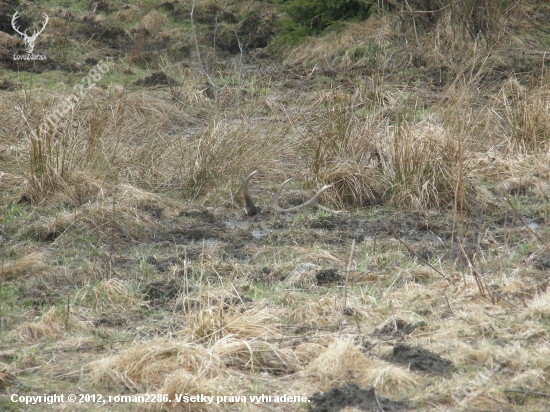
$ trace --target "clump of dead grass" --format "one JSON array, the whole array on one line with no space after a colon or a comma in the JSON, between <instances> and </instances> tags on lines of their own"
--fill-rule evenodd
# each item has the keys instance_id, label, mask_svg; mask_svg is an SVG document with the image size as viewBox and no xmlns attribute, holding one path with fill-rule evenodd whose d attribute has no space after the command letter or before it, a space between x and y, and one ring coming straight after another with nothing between
<instances>
[{"instance_id":1,"label":"clump of dead grass","mask_svg":"<svg viewBox=\"0 0 550 412\"><path fill-rule=\"evenodd\" d=\"M539 296L530 302L527 307L520 315L521 319L531 319L538 322L544 322L550 320L550 293L547 292Z\"/></svg>"},{"instance_id":2,"label":"clump of dead grass","mask_svg":"<svg viewBox=\"0 0 550 412\"><path fill-rule=\"evenodd\" d=\"M187 396L203 395L210 396L233 394L239 393L239 384L233 376L224 374L221 376L210 379L209 380L183 369L175 371L166 377L161 388L157 393L161 395L167 395L171 402L161 403L152 403L148 405L148 410L162 411L179 408L192 411L217 410L223 410L227 407L228 403L219 404L213 403L209 405L201 402L178 404L175 400L175 395L185 394Z\"/></svg>"},{"instance_id":3,"label":"clump of dead grass","mask_svg":"<svg viewBox=\"0 0 550 412\"><path fill-rule=\"evenodd\" d=\"M516 150L527 152L538 151L547 147L548 142L550 139L550 92L547 87L548 79L541 79L541 84L534 83L523 87L515 77L511 77L503 86L498 94L499 109L503 112L504 119L507 127L503 130L508 136L511 142L516 146Z\"/></svg>"},{"instance_id":4,"label":"clump of dead grass","mask_svg":"<svg viewBox=\"0 0 550 412\"><path fill-rule=\"evenodd\" d=\"M67 327L74 329L87 330L91 326L81 321L78 317L71 314L67 318L67 314L62 310L58 310L55 306L52 306L49 311L42 315L42 316L37 322L24 322L17 327L17 331L21 339L25 341L32 342L48 339L49 340L58 339L62 337L67 330Z\"/></svg>"},{"instance_id":5,"label":"clump of dead grass","mask_svg":"<svg viewBox=\"0 0 550 412\"><path fill-rule=\"evenodd\" d=\"M210 380L219 377L225 377L226 373L224 364L219 357L217 353L194 343L189 343L158 339L144 343L115 355L95 361L90 364L92 383L108 386L112 385L121 386L134 391L154 390L163 387L167 378L173 382L167 385L173 388L182 383L181 374L193 378L198 385L197 390Z\"/></svg>"},{"instance_id":6,"label":"clump of dead grass","mask_svg":"<svg viewBox=\"0 0 550 412\"><path fill-rule=\"evenodd\" d=\"M326 390L332 387L335 381L342 385L349 382L357 382L361 385L375 386L379 390L390 393L396 390L405 390L416 385L417 379L407 371L391 365L377 359L367 357L349 340L335 340L331 345L305 368L303 374L316 383L320 390Z\"/></svg>"},{"instance_id":7,"label":"clump of dead grass","mask_svg":"<svg viewBox=\"0 0 550 412\"><path fill-rule=\"evenodd\" d=\"M331 294L311 299L307 299L297 304L288 314L288 321L297 327L306 326L311 328L322 327L332 327L337 328L342 318L342 300L341 296ZM367 327L371 326L376 323L378 316L361 306L348 301L346 307L347 312L351 314L352 323L355 324L358 322L367 323Z\"/></svg>"},{"instance_id":8,"label":"clump of dead grass","mask_svg":"<svg viewBox=\"0 0 550 412\"><path fill-rule=\"evenodd\" d=\"M160 32L169 22L168 18L164 15L155 10L152 10L139 21L137 28L146 30L152 34L156 34Z\"/></svg>"},{"instance_id":9,"label":"clump of dead grass","mask_svg":"<svg viewBox=\"0 0 550 412\"><path fill-rule=\"evenodd\" d=\"M43 260L44 254L40 252L32 252L13 262L3 263L0 267L0 278L7 280L18 278L31 274L35 274L45 268L46 264Z\"/></svg>"},{"instance_id":10,"label":"clump of dead grass","mask_svg":"<svg viewBox=\"0 0 550 412\"><path fill-rule=\"evenodd\" d=\"M453 204L458 180L458 166L461 161L460 146L457 140L440 126L430 121L422 121L415 124L402 123L390 138L382 156L383 162L382 186L389 188L387 196L388 202L396 206L403 206L414 209L422 209L436 207L442 207L447 208Z\"/></svg>"},{"instance_id":11,"label":"clump of dead grass","mask_svg":"<svg viewBox=\"0 0 550 412\"><path fill-rule=\"evenodd\" d=\"M115 200L110 199L85 205L73 212L64 211L53 217L42 219L20 230L25 233L29 233L38 240L52 240L69 229L86 233L91 232L104 239L113 238L137 239L147 237L150 228L153 223L150 214L123 203L119 203Z\"/></svg>"},{"instance_id":12,"label":"clump of dead grass","mask_svg":"<svg viewBox=\"0 0 550 412\"><path fill-rule=\"evenodd\" d=\"M147 302L141 300L134 295L129 289L125 281L114 278L100 282L99 285L91 287L89 286L80 289L75 296L74 300L88 306L92 306L96 310L104 310L107 308L112 309L119 308L126 311L137 310L147 306Z\"/></svg>"},{"instance_id":13,"label":"clump of dead grass","mask_svg":"<svg viewBox=\"0 0 550 412\"><path fill-rule=\"evenodd\" d=\"M246 340L224 339L217 342L212 348L219 355L221 360L225 362L226 366L236 367L253 371L265 371L274 374L288 374L296 372L300 367L300 362L292 349L288 348L278 348L274 345L264 341L258 340Z\"/></svg>"},{"instance_id":14,"label":"clump of dead grass","mask_svg":"<svg viewBox=\"0 0 550 412\"><path fill-rule=\"evenodd\" d=\"M286 136L284 130L286 126L280 123L260 122L246 119L241 121L220 121L211 125L192 139L186 142L182 151L183 155L181 172L185 175L185 186L196 193L213 186L214 182L219 182L231 177L240 183L245 176L260 166L264 170L277 169L279 160L286 154L291 153L296 141Z\"/></svg>"},{"instance_id":15,"label":"clump of dead grass","mask_svg":"<svg viewBox=\"0 0 550 412\"><path fill-rule=\"evenodd\" d=\"M268 308L254 308L243 309L235 304L226 305L223 298L216 299L216 302L213 306L210 299L206 299L198 302L194 302L193 306L199 307L199 310L191 310L185 315L186 325L185 333L187 341L215 341L227 336L231 336L242 339L265 339L270 337L279 336L275 327L276 319Z\"/></svg>"},{"instance_id":16,"label":"clump of dead grass","mask_svg":"<svg viewBox=\"0 0 550 412\"><path fill-rule=\"evenodd\" d=\"M0 171L0 189L5 190L12 190L12 189L21 185L26 181L23 177L3 172Z\"/></svg>"}]
</instances>

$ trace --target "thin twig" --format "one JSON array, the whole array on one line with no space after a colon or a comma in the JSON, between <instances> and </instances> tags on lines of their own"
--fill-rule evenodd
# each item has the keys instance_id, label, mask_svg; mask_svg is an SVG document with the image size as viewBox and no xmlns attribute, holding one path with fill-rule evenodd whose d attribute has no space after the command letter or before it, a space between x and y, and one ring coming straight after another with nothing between
<instances>
[{"instance_id":1,"label":"thin twig","mask_svg":"<svg viewBox=\"0 0 550 412\"><path fill-rule=\"evenodd\" d=\"M196 1L197 0L193 0L192 8L191 11L190 18L192 29L193 38L195 43L198 60L201 70L203 74L207 79L212 86L216 89L218 89L216 85L212 80L203 66L199 48L198 41L196 35L194 21L194 12Z\"/></svg>"},{"instance_id":2,"label":"thin twig","mask_svg":"<svg viewBox=\"0 0 550 412\"><path fill-rule=\"evenodd\" d=\"M444 295L448 305L450 311L454 316L454 312L451 304L449 299L447 295Z\"/></svg>"},{"instance_id":3,"label":"thin twig","mask_svg":"<svg viewBox=\"0 0 550 412\"><path fill-rule=\"evenodd\" d=\"M343 320L347 302L347 289L349 278L349 274L351 267L354 252L355 244L355 239L353 239L347 268L345 284L344 285L343 299L342 308L341 319L339 327L339 337L341 338Z\"/></svg>"},{"instance_id":4,"label":"thin twig","mask_svg":"<svg viewBox=\"0 0 550 412\"><path fill-rule=\"evenodd\" d=\"M67 303L66 312L65 327L66 331L69 331L69 327L70 309L70 294L71 293L67 294Z\"/></svg>"},{"instance_id":5,"label":"thin twig","mask_svg":"<svg viewBox=\"0 0 550 412\"><path fill-rule=\"evenodd\" d=\"M489 287L483 275L481 275L473 265L470 259L463 249L460 241L457 241L458 244L464 256L467 260L469 266L473 273L477 283L481 294L485 297L485 293L484 290L488 291L488 294L492 296L493 295L497 296L498 298L511 306L519 310L519 307L513 304L503 297L503 296L493 289Z\"/></svg>"},{"instance_id":6,"label":"thin twig","mask_svg":"<svg viewBox=\"0 0 550 412\"><path fill-rule=\"evenodd\" d=\"M420 260L431 268L442 277L450 284L452 284L452 281L439 270L437 269L426 260L420 256L413 250L403 241L399 238L396 232L390 226L386 226L386 228L402 245L406 247L409 252L413 254Z\"/></svg>"},{"instance_id":7,"label":"thin twig","mask_svg":"<svg viewBox=\"0 0 550 412\"><path fill-rule=\"evenodd\" d=\"M546 393L530 391L520 390L504 390L505 393L516 393L531 394L536 396L549 397L550 397L550 394L546 394Z\"/></svg>"},{"instance_id":8,"label":"thin twig","mask_svg":"<svg viewBox=\"0 0 550 412\"><path fill-rule=\"evenodd\" d=\"M512 209L514 213L520 220L527 229L545 246L549 253L550 253L550 247L547 242L544 241L538 236L536 232L535 232L530 228L522 217L517 210L513 205L509 199L510 198L504 198L508 204L509 204Z\"/></svg>"}]
</instances>

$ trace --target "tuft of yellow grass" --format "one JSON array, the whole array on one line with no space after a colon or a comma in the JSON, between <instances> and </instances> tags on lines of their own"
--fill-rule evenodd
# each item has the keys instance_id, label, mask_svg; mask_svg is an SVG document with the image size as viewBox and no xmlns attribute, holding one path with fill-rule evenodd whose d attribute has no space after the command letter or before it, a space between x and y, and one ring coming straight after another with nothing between
<instances>
[{"instance_id":1,"label":"tuft of yellow grass","mask_svg":"<svg viewBox=\"0 0 550 412\"><path fill-rule=\"evenodd\" d=\"M335 340L314 360L305 368L303 374L315 382L321 390L328 390L337 383L341 385L349 382L356 382L364 386L373 386L382 392L393 393L397 390L405 390L417 385L418 380L413 374L402 368L394 366L375 358L370 358L361 352L359 347L355 346L351 340Z\"/></svg>"},{"instance_id":2,"label":"tuft of yellow grass","mask_svg":"<svg viewBox=\"0 0 550 412\"><path fill-rule=\"evenodd\" d=\"M185 318L186 324L185 333L187 341L216 341L228 336L243 339L266 339L280 335L275 327L277 319L268 308L263 308L255 307L244 309L235 304L231 304L227 305L224 300L225 295L221 295L216 298L216 304L212 304L212 296L207 296L203 299L199 299L193 302L193 306L200 308L197 310L191 310L185 314Z\"/></svg>"},{"instance_id":3,"label":"tuft of yellow grass","mask_svg":"<svg viewBox=\"0 0 550 412\"><path fill-rule=\"evenodd\" d=\"M46 267L46 265L43 260L44 254L39 252L32 252L13 262L4 263L0 268L0 275L4 280L8 280L21 277L35 273Z\"/></svg>"},{"instance_id":4,"label":"tuft of yellow grass","mask_svg":"<svg viewBox=\"0 0 550 412\"><path fill-rule=\"evenodd\" d=\"M35 238L41 240L54 239L71 227L71 230L88 232L93 231L98 235L105 238L113 236L119 238L135 239L146 237L149 232L148 227L151 223L151 218L149 214L132 207L116 204L113 208L112 201L110 205L106 201L101 203L97 202L81 207L73 213L69 212L61 212L57 216L41 220L22 230L32 233Z\"/></svg>"},{"instance_id":5,"label":"tuft of yellow grass","mask_svg":"<svg viewBox=\"0 0 550 412\"><path fill-rule=\"evenodd\" d=\"M148 405L148 410L158 411L173 410L173 409L191 411L220 410L226 410L228 403L222 403L218 405L214 402L213 404L208 404L201 402L178 404L175 400L175 396L183 394L187 396L193 396L198 395L211 396L232 394L240 394L239 386L234 377L227 375L217 377L209 379L190 373L183 368L174 372L166 377L161 389L156 392L160 395L167 395L173 402L157 403L152 403Z\"/></svg>"},{"instance_id":6,"label":"tuft of yellow grass","mask_svg":"<svg viewBox=\"0 0 550 412\"><path fill-rule=\"evenodd\" d=\"M133 310L148 306L146 302L141 300L134 295L128 288L127 282L115 278L101 281L99 285L91 287L84 287L77 292L75 299L84 303L88 302L96 309L102 310L106 308L120 308L124 310Z\"/></svg>"},{"instance_id":7,"label":"tuft of yellow grass","mask_svg":"<svg viewBox=\"0 0 550 412\"><path fill-rule=\"evenodd\" d=\"M211 349L216 351L227 366L236 367L253 371L266 371L275 374L288 374L293 373L300 369L300 362L292 349L288 348L284 348L280 349L267 342L258 340L246 340L224 339L217 342Z\"/></svg>"},{"instance_id":8,"label":"tuft of yellow grass","mask_svg":"<svg viewBox=\"0 0 550 412\"><path fill-rule=\"evenodd\" d=\"M139 21L137 28L142 29L148 30L147 31L152 34L157 34L162 31L162 30L169 22L168 18L164 15L155 10L152 10Z\"/></svg>"},{"instance_id":9,"label":"tuft of yellow grass","mask_svg":"<svg viewBox=\"0 0 550 412\"><path fill-rule=\"evenodd\" d=\"M17 327L17 331L21 339L25 341L32 342L48 339L58 339L62 337L66 331L67 321L69 328L77 328L83 330L87 330L91 326L83 322L77 317L71 314L67 320L67 314L53 306L36 322L24 322Z\"/></svg>"},{"instance_id":10,"label":"tuft of yellow grass","mask_svg":"<svg viewBox=\"0 0 550 412\"><path fill-rule=\"evenodd\" d=\"M215 351L209 350L199 345L192 343L172 341L163 339L156 339L141 344L115 355L95 361L90 364L92 381L94 384L122 386L134 391L143 391L148 389L159 388L164 385L165 379L174 374L184 371L188 376L192 376L198 382L209 380L220 376L224 377L226 372L224 363Z\"/></svg>"},{"instance_id":11,"label":"tuft of yellow grass","mask_svg":"<svg viewBox=\"0 0 550 412\"><path fill-rule=\"evenodd\" d=\"M550 291L539 296L528 304L528 307L521 312L520 318L524 320L529 319L539 322L549 321L550 317Z\"/></svg>"},{"instance_id":12,"label":"tuft of yellow grass","mask_svg":"<svg viewBox=\"0 0 550 412\"><path fill-rule=\"evenodd\" d=\"M22 185L25 181L23 177L3 172L0 171L0 189L5 190L10 190L18 186Z\"/></svg>"}]
</instances>

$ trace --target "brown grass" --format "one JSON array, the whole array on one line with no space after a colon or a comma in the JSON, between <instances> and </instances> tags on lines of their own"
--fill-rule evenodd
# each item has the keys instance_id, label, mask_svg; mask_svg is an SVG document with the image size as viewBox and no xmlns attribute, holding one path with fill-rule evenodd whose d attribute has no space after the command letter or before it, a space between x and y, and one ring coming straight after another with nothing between
<instances>
[{"instance_id":1,"label":"brown grass","mask_svg":"<svg viewBox=\"0 0 550 412\"><path fill-rule=\"evenodd\" d=\"M150 34L158 34L169 22L168 18L164 15L156 11L151 11L139 21L138 25L138 29L143 29L147 30Z\"/></svg>"},{"instance_id":2,"label":"brown grass","mask_svg":"<svg viewBox=\"0 0 550 412\"><path fill-rule=\"evenodd\" d=\"M137 391L143 391L150 388L159 388L168 376L175 373L184 371L198 380L208 380L225 374L224 365L216 353L208 350L196 344L164 340L156 340L140 344L133 348L116 355L95 361L90 364L92 380L97 384L108 385L121 385L129 389Z\"/></svg>"},{"instance_id":3,"label":"brown grass","mask_svg":"<svg viewBox=\"0 0 550 412\"><path fill-rule=\"evenodd\" d=\"M10 280L10 279L23 277L32 274L36 274L47 266L43 260L44 254L40 252L32 252L15 261L11 262L3 263L1 270L0 275L4 280Z\"/></svg>"},{"instance_id":4,"label":"brown grass","mask_svg":"<svg viewBox=\"0 0 550 412\"><path fill-rule=\"evenodd\" d=\"M67 326L73 329L86 330L90 327L78 317L72 314L67 318L66 311L58 309L53 305L49 311L42 315L42 316L37 322L24 322L18 326L17 331L20 338L25 341L32 342L47 340L53 340L60 339L67 330Z\"/></svg>"}]
</instances>

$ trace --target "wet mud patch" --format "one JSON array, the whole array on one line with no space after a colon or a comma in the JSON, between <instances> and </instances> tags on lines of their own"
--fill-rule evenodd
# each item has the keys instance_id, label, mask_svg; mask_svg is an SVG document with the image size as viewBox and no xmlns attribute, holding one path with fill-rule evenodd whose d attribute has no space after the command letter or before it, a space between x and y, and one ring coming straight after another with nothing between
<instances>
[{"instance_id":1,"label":"wet mud patch","mask_svg":"<svg viewBox=\"0 0 550 412\"><path fill-rule=\"evenodd\" d=\"M446 375L453 371L454 367L451 361L443 358L439 355L420 347L411 346L400 343L395 346L391 355L387 359L388 361L410 366L411 369L424 373L439 375Z\"/></svg>"},{"instance_id":2,"label":"wet mud patch","mask_svg":"<svg viewBox=\"0 0 550 412\"><path fill-rule=\"evenodd\" d=\"M286 274L278 268L271 268L265 265L260 271L256 272L252 275L252 279L257 282L262 284L269 285L281 282L285 280Z\"/></svg>"},{"instance_id":3,"label":"wet mud patch","mask_svg":"<svg viewBox=\"0 0 550 412\"><path fill-rule=\"evenodd\" d=\"M119 27L110 27L103 24L88 20L85 20L83 24L71 32L71 37L75 37L85 42L90 39L104 46L106 46L116 50L124 49L131 46L132 42L125 30Z\"/></svg>"},{"instance_id":4,"label":"wet mud patch","mask_svg":"<svg viewBox=\"0 0 550 412\"><path fill-rule=\"evenodd\" d=\"M326 285L334 283L337 283L342 281L342 276L335 270L337 269L323 269L316 273L315 276L317 285Z\"/></svg>"},{"instance_id":5,"label":"wet mud patch","mask_svg":"<svg viewBox=\"0 0 550 412\"><path fill-rule=\"evenodd\" d=\"M134 85L147 87L158 86L174 86L178 83L172 78L168 76L162 71L154 72L150 75L140 79L134 82Z\"/></svg>"},{"instance_id":6,"label":"wet mud patch","mask_svg":"<svg viewBox=\"0 0 550 412\"><path fill-rule=\"evenodd\" d=\"M310 399L314 406L311 409L312 412L336 412L348 407L353 407L363 411L374 412L384 411L386 412L410 410L405 402L393 401L389 399L377 396L374 387L367 389L362 389L355 383L351 383L345 386L335 387L324 393L315 393Z\"/></svg>"},{"instance_id":7,"label":"wet mud patch","mask_svg":"<svg viewBox=\"0 0 550 412\"><path fill-rule=\"evenodd\" d=\"M149 283L142 288L141 292L144 296L146 300L152 301L156 303L174 299L184 290L183 285L175 279L171 279L167 281L154 281Z\"/></svg>"},{"instance_id":8,"label":"wet mud patch","mask_svg":"<svg viewBox=\"0 0 550 412\"><path fill-rule=\"evenodd\" d=\"M199 212L193 212L183 213L177 221L170 224L170 228L166 232L157 234L156 241L160 241L167 240L177 244L188 244L192 241L199 242L204 242L212 244L223 242L233 244L242 244L254 240L253 235L248 231L239 227L230 227L224 222L208 211L201 211Z\"/></svg>"},{"instance_id":9,"label":"wet mud patch","mask_svg":"<svg viewBox=\"0 0 550 412\"><path fill-rule=\"evenodd\" d=\"M310 220L309 227L312 229L332 229L336 228L339 223L339 219L334 215L326 216L321 216L317 215L314 219Z\"/></svg>"},{"instance_id":10,"label":"wet mud patch","mask_svg":"<svg viewBox=\"0 0 550 412\"><path fill-rule=\"evenodd\" d=\"M411 324L406 322L401 319L391 319L391 321L380 327L375 329L373 334L376 336L386 336L394 338L400 338L413 332L418 326L422 326L422 324Z\"/></svg>"}]
</instances>

